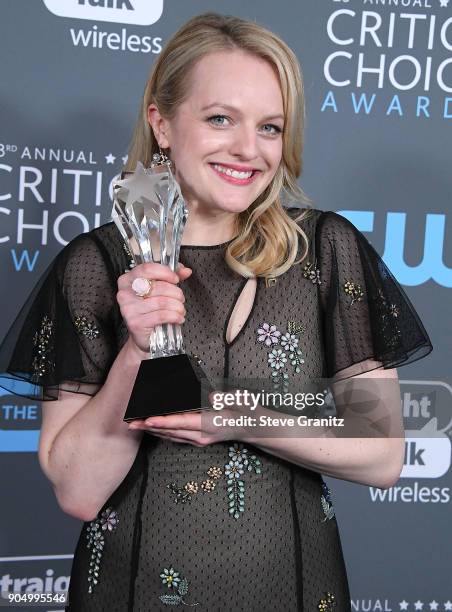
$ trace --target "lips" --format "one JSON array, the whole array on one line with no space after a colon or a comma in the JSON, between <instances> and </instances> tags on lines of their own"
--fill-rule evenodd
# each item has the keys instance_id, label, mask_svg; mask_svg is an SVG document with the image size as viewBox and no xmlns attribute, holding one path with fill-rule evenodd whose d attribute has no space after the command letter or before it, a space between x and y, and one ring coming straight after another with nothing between
<instances>
[{"instance_id":1,"label":"lips","mask_svg":"<svg viewBox=\"0 0 452 612\"><path fill-rule=\"evenodd\" d=\"M236 164L232 163L225 164L220 162L211 162L212 165L216 165L221 167L227 169L235 170L241 172L251 172L258 171L258 169L253 167L241 165Z\"/></svg>"},{"instance_id":2,"label":"lips","mask_svg":"<svg viewBox=\"0 0 452 612\"><path fill-rule=\"evenodd\" d=\"M259 173L260 171L251 167L239 166L235 164L231 165L226 165L214 163L209 164L215 174L227 182L237 185L246 185L251 183Z\"/></svg>"}]
</instances>

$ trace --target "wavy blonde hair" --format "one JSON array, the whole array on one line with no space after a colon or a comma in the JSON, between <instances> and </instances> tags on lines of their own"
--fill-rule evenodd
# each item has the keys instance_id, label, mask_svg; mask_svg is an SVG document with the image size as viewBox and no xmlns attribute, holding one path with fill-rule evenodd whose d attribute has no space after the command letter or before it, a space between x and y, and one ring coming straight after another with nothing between
<instances>
[{"instance_id":1,"label":"wavy blonde hair","mask_svg":"<svg viewBox=\"0 0 452 612\"><path fill-rule=\"evenodd\" d=\"M144 92L139 117L135 126L124 172L133 172L138 161L149 167L154 153L159 153L158 143L149 124L147 111L151 103L156 104L161 115L167 119L173 118L179 105L185 100L189 92L190 72L196 62L209 53L237 49L247 52L265 60L274 67L279 78L283 101L285 121L282 137L282 160L270 184L246 210L238 214L236 220L236 237L228 246L225 257L229 267L244 277L276 277L287 271L293 264L301 262L306 257L309 247L308 238L298 223L311 214L311 202L297 182L302 169L303 131L305 116L304 88L300 66L294 52L275 34L258 24L232 16L227 16L209 12L190 19L172 36L153 65ZM283 198L286 205L292 201L303 204L306 209L293 219L284 209ZM298 234L302 237L305 247L302 257L296 262L299 247Z\"/></svg>"}]
</instances>

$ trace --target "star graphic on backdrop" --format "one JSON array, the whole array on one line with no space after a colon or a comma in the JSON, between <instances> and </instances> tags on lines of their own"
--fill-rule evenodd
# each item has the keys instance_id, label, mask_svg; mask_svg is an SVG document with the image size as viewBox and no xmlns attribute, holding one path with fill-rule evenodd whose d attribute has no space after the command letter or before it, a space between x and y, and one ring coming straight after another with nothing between
<instances>
[{"instance_id":1,"label":"star graphic on backdrop","mask_svg":"<svg viewBox=\"0 0 452 612\"><path fill-rule=\"evenodd\" d=\"M449 600L446 602L444 602L444 609L449 611L452 610L452 604Z\"/></svg>"},{"instance_id":2,"label":"star graphic on backdrop","mask_svg":"<svg viewBox=\"0 0 452 612\"><path fill-rule=\"evenodd\" d=\"M439 0L440 3L440 7L448 7L449 0Z\"/></svg>"},{"instance_id":3,"label":"star graphic on backdrop","mask_svg":"<svg viewBox=\"0 0 452 612\"><path fill-rule=\"evenodd\" d=\"M124 155L126 156L122 157L122 160L123 164L126 164L128 159L128 155Z\"/></svg>"},{"instance_id":4,"label":"star graphic on backdrop","mask_svg":"<svg viewBox=\"0 0 452 612\"><path fill-rule=\"evenodd\" d=\"M116 158L110 152L106 157L105 155L106 163L109 164L113 164Z\"/></svg>"},{"instance_id":5,"label":"star graphic on backdrop","mask_svg":"<svg viewBox=\"0 0 452 612\"><path fill-rule=\"evenodd\" d=\"M434 599L433 601L429 603L430 610L438 610L438 606L439 604Z\"/></svg>"},{"instance_id":6,"label":"star graphic on backdrop","mask_svg":"<svg viewBox=\"0 0 452 612\"><path fill-rule=\"evenodd\" d=\"M407 610L408 608L408 601L407 603L404 599L401 603L400 601L399 604L400 610Z\"/></svg>"},{"instance_id":7,"label":"star graphic on backdrop","mask_svg":"<svg viewBox=\"0 0 452 612\"><path fill-rule=\"evenodd\" d=\"M422 610L424 604L419 599L418 601L414 603L415 609L416 610Z\"/></svg>"}]
</instances>

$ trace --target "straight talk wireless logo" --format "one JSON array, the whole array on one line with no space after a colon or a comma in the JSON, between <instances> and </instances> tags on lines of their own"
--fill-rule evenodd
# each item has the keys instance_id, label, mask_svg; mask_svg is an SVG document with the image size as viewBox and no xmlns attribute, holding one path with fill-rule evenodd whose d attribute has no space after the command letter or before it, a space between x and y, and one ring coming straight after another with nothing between
<instances>
[{"instance_id":1,"label":"straight talk wireless logo","mask_svg":"<svg viewBox=\"0 0 452 612\"><path fill-rule=\"evenodd\" d=\"M401 407L405 425L405 446L404 465L399 483L388 489L369 488L370 500L376 503L421 503L448 504L452 498L449 486L431 486L430 482L436 480L435 485L439 485L438 480L447 476L452 462L452 446L451 441L452 425L451 404L452 387L444 381L401 381L400 386L402 392Z\"/></svg>"},{"instance_id":2,"label":"straight talk wireless logo","mask_svg":"<svg viewBox=\"0 0 452 612\"><path fill-rule=\"evenodd\" d=\"M43 0L46 7L52 14L65 18L100 21L141 26L148 26L157 22L163 14L163 0ZM100 49L115 51L129 51L135 53L160 53L162 46L162 41L160 37L143 36L128 33L124 26L120 32L102 30L96 25L91 28L69 28L72 44L76 47Z\"/></svg>"}]
</instances>

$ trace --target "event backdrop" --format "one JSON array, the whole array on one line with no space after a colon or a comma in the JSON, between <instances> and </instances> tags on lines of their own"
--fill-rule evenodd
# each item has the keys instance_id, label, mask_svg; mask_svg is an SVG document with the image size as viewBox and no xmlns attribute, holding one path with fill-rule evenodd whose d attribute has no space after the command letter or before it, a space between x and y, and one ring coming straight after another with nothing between
<instances>
[{"instance_id":1,"label":"event backdrop","mask_svg":"<svg viewBox=\"0 0 452 612\"><path fill-rule=\"evenodd\" d=\"M317 208L337 211L350 219L368 237L412 299L431 337L435 351L427 358L400 369L403 411L414 431L407 441L404 472L396 486L383 490L329 478L349 574L353 611L452 610L452 561L450 443L451 386L450 359L452 266L449 211L451 197L452 69L452 0L227 0L3 0L0 5L1 64L2 70L0 105L0 245L2 293L1 338L45 267L71 238L110 220L112 182L125 155L149 69L170 35L191 16L210 10L256 20L282 36L298 55L303 69L307 101L306 146L301 183ZM62 513L38 464L36 451L40 421L40 406L16 396L4 395L0 398L0 467L1 473L0 590L63 589L68 583L72 555L82 523Z\"/></svg>"}]
</instances>

